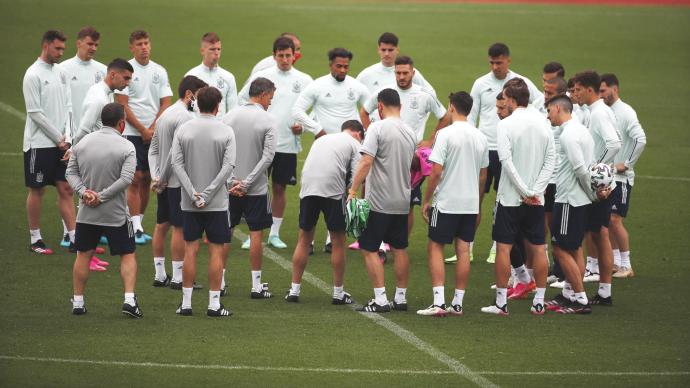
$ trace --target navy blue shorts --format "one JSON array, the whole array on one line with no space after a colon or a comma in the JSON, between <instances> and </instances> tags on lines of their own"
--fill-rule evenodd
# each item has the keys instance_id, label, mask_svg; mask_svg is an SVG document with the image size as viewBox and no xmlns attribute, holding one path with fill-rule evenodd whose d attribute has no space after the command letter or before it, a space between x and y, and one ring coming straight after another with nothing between
<instances>
[{"instance_id":1,"label":"navy blue shorts","mask_svg":"<svg viewBox=\"0 0 690 388\"><path fill-rule=\"evenodd\" d=\"M276 152L273 161L268 170L274 184L275 183L285 185L297 185L297 154Z\"/></svg>"},{"instance_id":2,"label":"navy blue shorts","mask_svg":"<svg viewBox=\"0 0 690 388\"><path fill-rule=\"evenodd\" d=\"M386 242L392 247L396 249L404 249L408 247L408 232L407 228L408 214L388 214L370 211L367 222L367 226L358 240L360 248L370 252L378 252L382 242Z\"/></svg>"},{"instance_id":3,"label":"navy blue shorts","mask_svg":"<svg viewBox=\"0 0 690 388\"><path fill-rule=\"evenodd\" d=\"M210 243L219 244L229 243L231 239L231 233L229 221L229 213L226 211L195 212L183 211L183 217L184 223L183 228L184 240L190 242L199 240L205 231L207 239Z\"/></svg>"},{"instance_id":4,"label":"navy blue shorts","mask_svg":"<svg viewBox=\"0 0 690 388\"><path fill-rule=\"evenodd\" d=\"M489 165L487 169L487 176L485 184L485 193L489 192L493 182L493 189L497 192L501 175L502 166L499 159L497 151L489 150Z\"/></svg>"},{"instance_id":5,"label":"navy blue shorts","mask_svg":"<svg viewBox=\"0 0 690 388\"><path fill-rule=\"evenodd\" d=\"M545 204L544 203L545 212L549 213L553 212L555 202L556 184L549 183L551 184L548 184L544 194Z\"/></svg>"},{"instance_id":6,"label":"navy blue shorts","mask_svg":"<svg viewBox=\"0 0 690 388\"><path fill-rule=\"evenodd\" d=\"M591 205L585 205L576 207L566 203L555 203L554 207L553 216L551 227L551 240L552 244L558 246L562 249L570 251L576 251L582 244L587 223L588 207Z\"/></svg>"},{"instance_id":7,"label":"navy blue shorts","mask_svg":"<svg viewBox=\"0 0 690 388\"><path fill-rule=\"evenodd\" d=\"M601 201L594 202L588 207L587 222L587 231L594 232L599 232L602 227L609 227L611 211L611 197Z\"/></svg>"},{"instance_id":8,"label":"navy blue shorts","mask_svg":"<svg viewBox=\"0 0 690 388\"><path fill-rule=\"evenodd\" d=\"M412 188L411 192L410 203L410 208L411 208L416 205L421 207L422 199L422 195L421 186L423 182L423 179L416 187Z\"/></svg>"},{"instance_id":9,"label":"navy blue shorts","mask_svg":"<svg viewBox=\"0 0 690 388\"><path fill-rule=\"evenodd\" d=\"M107 238L111 255L121 255L130 254L135 252L135 247L134 232L132 222L128 219L122 226L118 227L106 226L82 223L77 223L75 231L75 245L78 252L87 252L96 248L102 235Z\"/></svg>"},{"instance_id":10,"label":"navy blue shorts","mask_svg":"<svg viewBox=\"0 0 690 388\"><path fill-rule=\"evenodd\" d=\"M498 203L496 211L492 234L493 240L500 243L509 244L516 244L518 236L521 236L532 244L537 245L541 245L545 244L545 233L544 206L531 206L524 204L514 207L506 207Z\"/></svg>"},{"instance_id":11,"label":"navy blue shorts","mask_svg":"<svg viewBox=\"0 0 690 388\"><path fill-rule=\"evenodd\" d=\"M272 217L272 213L268 194L262 195L238 197L229 195L230 226L233 228L239 224L241 219L245 218L250 231L257 231L266 229L271 227L273 222Z\"/></svg>"},{"instance_id":12,"label":"navy blue shorts","mask_svg":"<svg viewBox=\"0 0 690 388\"><path fill-rule=\"evenodd\" d=\"M628 182L624 182L616 181L616 187L611 194L611 201L612 203L611 212L625 218L627 214L629 207L630 198L633 186L631 186Z\"/></svg>"},{"instance_id":13,"label":"navy blue shorts","mask_svg":"<svg viewBox=\"0 0 690 388\"><path fill-rule=\"evenodd\" d=\"M65 152L56 147L49 148L33 148L28 151L24 152L25 187L38 188L50 185L55 186L57 181L66 181L65 175L66 167L66 163L61 160Z\"/></svg>"},{"instance_id":14,"label":"navy blue shorts","mask_svg":"<svg viewBox=\"0 0 690 388\"><path fill-rule=\"evenodd\" d=\"M345 220L345 204L344 199L334 199L317 196L308 196L300 199L299 228L305 231L312 231L317 224L320 213L323 213L326 224L329 231L341 232L345 230L346 225Z\"/></svg>"},{"instance_id":15,"label":"navy blue shorts","mask_svg":"<svg viewBox=\"0 0 690 388\"><path fill-rule=\"evenodd\" d=\"M170 222L170 216L168 200L168 190L166 189L157 194L157 207L156 220L157 224L162 224Z\"/></svg>"},{"instance_id":16,"label":"navy blue shorts","mask_svg":"<svg viewBox=\"0 0 690 388\"><path fill-rule=\"evenodd\" d=\"M428 238L436 243L445 244L451 244L456 238L466 242L471 242L474 240L477 214L450 214L442 213L435 207L430 209L429 219Z\"/></svg>"},{"instance_id":17,"label":"navy blue shorts","mask_svg":"<svg viewBox=\"0 0 690 388\"><path fill-rule=\"evenodd\" d=\"M178 188L166 188L164 192L167 193L167 202L168 208L169 222L172 226L177 227L183 227L184 221L182 212L181 207L181 188L177 187Z\"/></svg>"},{"instance_id":18,"label":"navy blue shorts","mask_svg":"<svg viewBox=\"0 0 690 388\"><path fill-rule=\"evenodd\" d=\"M150 144L145 144L140 136L125 136L125 138L131 142L135 146L136 154L136 162L137 160L136 169L138 171L149 171L148 154Z\"/></svg>"}]
</instances>

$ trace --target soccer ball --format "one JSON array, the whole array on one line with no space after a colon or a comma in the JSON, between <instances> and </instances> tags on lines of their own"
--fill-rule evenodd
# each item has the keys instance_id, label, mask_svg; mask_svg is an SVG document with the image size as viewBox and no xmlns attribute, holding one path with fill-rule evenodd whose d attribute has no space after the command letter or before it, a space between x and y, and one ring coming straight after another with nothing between
<instances>
[{"instance_id":1,"label":"soccer ball","mask_svg":"<svg viewBox=\"0 0 690 388\"><path fill-rule=\"evenodd\" d=\"M610 186L613 180L613 172L610 166L604 163L597 163L599 164L594 164L589 168L590 174L590 184L592 189L596 191L599 188L606 187Z\"/></svg>"}]
</instances>

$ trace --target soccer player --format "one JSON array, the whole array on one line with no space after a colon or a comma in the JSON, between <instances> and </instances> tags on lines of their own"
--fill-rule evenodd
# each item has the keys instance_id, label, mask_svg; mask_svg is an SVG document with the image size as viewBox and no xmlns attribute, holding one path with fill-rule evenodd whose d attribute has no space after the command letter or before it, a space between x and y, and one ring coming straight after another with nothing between
<instances>
[{"instance_id":1,"label":"soccer player","mask_svg":"<svg viewBox=\"0 0 690 388\"><path fill-rule=\"evenodd\" d=\"M192 315L192 298L193 286L196 275L196 260L202 235L205 231L208 240L209 258L208 270L209 284L209 303L206 316L215 317L228 317L233 314L220 303L220 291L223 266L223 248L231 239L228 209L227 181L234 168L236 145L233 130L216 118L222 98L221 92L215 87L203 87L197 91L197 102L200 113L199 117L189 120L180 127L175 134L171 154L172 166L183 189L181 197L181 208L183 212L183 231L185 243L185 255L183 269L182 303L177 310L177 314L185 316Z\"/></svg>"},{"instance_id":2,"label":"soccer player","mask_svg":"<svg viewBox=\"0 0 690 388\"><path fill-rule=\"evenodd\" d=\"M81 315L87 312L84 302L84 291L89 275L89 263L102 234L107 237L111 254L121 256L121 277L124 284L124 302L121 312L134 318L140 318L144 315L138 305L135 293L137 270L133 229L129 217L126 200L126 190L133 178L136 164L135 147L120 135L125 129L125 108L117 103L109 103L103 107L101 115L102 128L85 136L72 150L66 174L69 183L80 198L75 241L77 253L73 269L73 314Z\"/></svg>"},{"instance_id":3,"label":"soccer player","mask_svg":"<svg viewBox=\"0 0 690 388\"><path fill-rule=\"evenodd\" d=\"M472 111L468 117L468 122L479 129L487 138L489 146L490 165L488 169L485 190L488 193L493 183L494 190L498 191L501 172L501 164L498 159L497 144L497 130L498 118L496 113L495 100L496 93L502 90L505 83L514 78L520 78L525 81L529 89L529 103L532 103L542 94L531 81L509 69L511 62L509 47L502 43L495 43L489 47L488 54L491 71L487 74L478 78L474 83L470 93L473 99ZM494 263L496 254L496 242L494 241L486 262Z\"/></svg>"},{"instance_id":4,"label":"soccer player","mask_svg":"<svg viewBox=\"0 0 690 388\"><path fill-rule=\"evenodd\" d=\"M258 72L252 75L249 82L243 87L239 94L240 103L245 104L249 99L249 88L252 81L260 76L274 82L276 90L268 110L279 121L276 130L276 152L270 168L272 195L271 201L272 217L273 221L267 243L276 248L283 249L288 247L279 237L286 203L286 186L297 184L297 155L301 149L301 140L302 127L296 123L292 116L292 109L301 91L314 80L310 76L293 67L295 52L295 46L292 39L285 37L279 37L274 42L273 47L275 66ZM249 239L245 243L249 249Z\"/></svg>"},{"instance_id":5,"label":"soccer player","mask_svg":"<svg viewBox=\"0 0 690 388\"><path fill-rule=\"evenodd\" d=\"M369 128L360 151L362 156L357 166L352 185L349 191L348 200L355 197L365 178L367 183L365 196L371 207L366 227L358 241L374 291L374 298L360 311L380 313L391 311L384 286L384 268L378 254L379 247L384 240L389 243L394 254L394 266L396 277L396 288L393 304L394 310L407 310L406 296L409 273L409 259L406 249L408 245L407 216L409 212L409 200L411 191L410 172L411 165L416 146L416 136L413 130L400 119L401 102L398 93L392 89L385 89L378 93L378 108L381 120L372 124Z\"/></svg>"},{"instance_id":6,"label":"soccer player","mask_svg":"<svg viewBox=\"0 0 690 388\"><path fill-rule=\"evenodd\" d=\"M298 302L301 288L301 280L308 261L310 245L313 240L315 227L322 212L332 241L331 261L333 268L333 291L332 304L339 305L352 303L351 295L344 291L345 251L345 220L344 199L347 187L360 157L359 152L360 144L364 136L364 128L357 120L349 120L342 124L342 133L323 136L314 142L304 164L301 177L299 236L292 260L292 285L285 298L287 302Z\"/></svg>"},{"instance_id":7,"label":"soccer player","mask_svg":"<svg viewBox=\"0 0 690 388\"><path fill-rule=\"evenodd\" d=\"M616 187L612 193L612 210L610 226L610 238L613 249L615 278L625 278L634 276L630 260L629 236L623 222L628 213L630 198L635 178L634 167L646 146L646 136L644 130L640 124L635 111L632 107L621 100L619 96L619 81L615 74L603 74L601 78L600 95L604 101L614 112L622 142L622 148L616 155L614 162Z\"/></svg>"},{"instance_id":8,"label":"soccer player","mask_svg":"<svg viewBox=\"0 0 690 388\"><path fill-rule=\"evenodd\" d=\"M545 64L542 71L542 81L543 93L539 95L532 105L546 116L547 113L545 103L550 97L555 96L555 80L558 78L564 78L565 70L563 66L558 62L550 62Z\"/></svg>"},{"instance_id":9,"label":"soccer player","mask_svg":"<svg viewBox=\"0 0 690 388\"><path fill-rule=\"evenodd\" d=\"M449 111L452 121L451 125L439 131L429 160L433 163L433 168L425 194L422 209L423 217L429 225L428 232L428 241L429 266L432 282L433 304L427 308L416 312L420 315L446 316L446 314L463 315L463 300L470 270L470 244L474 238L477 218L479 214L489 160L487 139L478 130L467 122L467 116L472 108L472 97L467 92L458 92L450 95ZM456 264L454 297L449 308L445 304L445 271L443 259L443 249L445 245L455 243L456 255L459 259Z\"/></svg>"},{"instance_id":10,"label":"soccer player","mask_svg":"<svg viewBox=\"0 0 690 388\"><path fill-rule=\"evenodd\" d=\"M219 66L219 62L222 48L220 37L215 32L207 32L202 36L200 52L202 57L202 63L188 71L185 76L192 75L200 79L210 86L215 87L220 91L223 98L220 105L219 112L219 116L221 117L238 105L237 88L235 78L233 74Z\"/></svg>"},{"instance_id":11,"label":"soccer player","mask_svg":"<svg viewBox=\"0 0 690 388\"><path fill-rule=\"evenodd\" d=\"M532 264L536 286L536 291L531 310L532 314L543 314L545 286L548 268L545 246L544 209L544 192L554 169L555 160L553 138L551 130L541 114L533 109L527 109L531 92L525 80L517 80L503 90L505 103L510 116L499 122L497 131L498 156L506 177L498 189L496 214L492 234L493 239L497 242L497 249L495 270L497 283L496 288L496 300L494 304L480 309L484 313L508 315L507 300L507 285L510 272L510 251L518 236L522 237L525 247L527 262Z\"/></svg>"},{"instance_id":12,"label":"soccer player","mask_svg":"<svg viewBox=\"0 0 690 388\"><path fill-rule=\"evenodd\" d=\"M23 141L25 184L28 188L28 195L26 204L30 237L30 251L40 254L52 254L54 250L47 248L42 239L40 228L40 216L45 186L50 185L55 186L58 194L58 207L62 218L66 224L70 241L74 241L75 229L75 214L72 191L65 178L65 168L69 156L66 152L70 147L66 137L72 133L73 127L71 95L67 75L57 63L64 53L66 38L62 31L50 30L43 34L40 57L27 69L23 79L23 93L27 113Z\"/></svg>"},{"instance_id":13,"label":"soccer player","mask_svg":"<svg viewBox=\"0 0 690 388\"><path fill-rule=\"evenodd\" d=\"M249 79L245 83L245 87L254 77L253 76L260 71L272 68L276 66L277 62L274 54L267 57L261 60L252 68ZM301 42L297 36L293 33L288 32L284 32L277 38L288 38L292 40L294 45L293 65L302 57L301 48Z\"/></svg>"},{"instance_id":14,"label":"soccer player","mask_svg":"<svg viewBox=\"0 0 690 388\"><path fill-rule=\"evenodd\" d=\"M574 84L574 93L580 103L589 106L588 126L594 141L594 154L595 162L610 164L614 162L615 158L621 147L620 133L618 133L616 118L614 113L600 97L599 90L601 83L600 76L595 71L585 71L575 75ZM613 256L608 229L610 221L612 203L607 191L600 200L592 204L589 209L587 230L589 235L587 247L588 255L586 268L590 273L585 272L585 276L593 275L598 269L599 275L599 287L598 292L592 300L592 304L611 305L611 288L613 260Z\"/></svg>"},{"instance_id":15,"label":"soccer player","mask_svg":"<svg viewBox=\"0 0 690 388\"><path fill-rule=\"evenodd\" d=\"M548 118L552 126L561 128L558 164L555 174L556 190L551 231L551 237L554 254L574 292L569 295L566 289L546 305L547 309L566 314L591 314L591 308L586 295L582 278L584 263L581 247L585 232L588 209L592 200L596 199L590 185L589 165L594 161L594 142L588 129L571 117L572 103L566 95L559 95L547 101Z\"/></svg>"},{"instance_id":16,"label":"soccer player","mask_svg":"<svg viewBox=\"0 0 690 388\"><path fill-rule=\"evenodd\" d=\"M181 190L179 180L172 170L170 153L176 131L188 121L194 118L192 104L196 99L197 90L209 85L195 76L185 76L180 82L178 89L178 100L161 114L152 138L149 150L148 158L152 179L152 189L157 192L157 219L152 242L153 259L155 271L153 287L165 287L169 285L174 289L182 289L182 279L184 252L183 224L184 219L180 205L181 199ZM165 239L170 225L173 229L171 243L172 267L172 278L167 273L165 267ZM221 290L225 289L221 284Z\"/></svg>"},{"instance_id":17,"label":"soccer player","mask_svg":"<svg viewBox=\"0 0 690 388\"><path fill-rule=\"evenodd\" d=\"M171 103L172 91L170 87L167 72L163 67L150 59L151 45L149 34L142 30L136 30L129 35L129 48L134 57L129 61L135 71L132 81L126 90L116 92L115 101L124 105L127 112L127 125L124 133L125 137L133 143L137 151L137 167L134 179L128 190L128 204L135 231L135 240L137 244L143 244L152 238L143 231L143 217L148 204L151 179L148 162L148 148L155 129L156 121L160 115Z\"/></svg>"},{"instance_id":18,"label":"soccer player","mask_svg":"<svg viewBox=\"0 0 690 388\"><path fill-rule=\"evenodd\" d=\"M250 244L249 252L252 281L252 287L250 295L252 299L266 299L272 297L267 284L261 282L263 230L271 227L272 217L268 193L268 169L273 161L276 145L276 129L278 125L273 115L266 111L270 105L276 89L274 83L265 78L256 78L249 86L249 102L229 112L222 121L233 129L237 146L237 162L231 181L229 204L231 229L240 223L241 218L245 219L249 228Z\"/></svg>"}]
</instances>

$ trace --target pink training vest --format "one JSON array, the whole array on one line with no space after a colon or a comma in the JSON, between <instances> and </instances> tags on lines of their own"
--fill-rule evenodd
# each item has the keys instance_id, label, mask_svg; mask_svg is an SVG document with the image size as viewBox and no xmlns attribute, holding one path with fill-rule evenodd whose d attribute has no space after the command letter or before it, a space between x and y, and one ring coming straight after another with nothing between
<instances>
[{"instance_id":1,"label":"pink training vest","mask_svg":"<svg viewBox=\"0 0 690 388\"><path fill-rule=\"evenodd\" d=\"M413 188L420 184L424 179L425 177L429 176L432 170L432 164L429 159L432 149L428 147L418 147L415 153L418 157L420 161L420 170L411 170L411 187Z\"/></svg>"}]
</instances>

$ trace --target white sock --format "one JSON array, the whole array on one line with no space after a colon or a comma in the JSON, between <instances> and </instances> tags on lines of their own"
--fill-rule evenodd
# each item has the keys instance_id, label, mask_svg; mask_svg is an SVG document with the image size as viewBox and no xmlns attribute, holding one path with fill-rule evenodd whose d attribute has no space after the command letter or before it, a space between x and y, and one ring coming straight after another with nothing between
<instances>
[{"instance_id":1,"label":"white sock","mask_svg":"<svg viewBox=\"0 0 690 388\"><path fill-rule=\"evenodd\" d=\"M495 252L496 250L496 241L492 241L492 244L491 251Z\"/></svg>"},{"instance_id":2,"label":"white sock","mask_svg":"<svg viewBox=\"0 0 690 388\"><path fill-rule=\"evenodd\" d=\"M270 231L269 235L272 236L279 236L280 230L282 224L283 218L273 217L273 223L270 229Z\"/></svg>"},{"instance_id":3,"label":"white sock","mask_svg":"<svg viewBox=\"0 0 690 388\"><path fill-rule=\"evenodd\" d=\"M375 303L380 306L386 306L388 303L388 299L387 299L385 287L380 287L382 288L375 288L373 289L375 298Z\"/></svg>"},{"instance_id":4,"label":"white sock","mask_svg":"<svg viewBox=\"0 0 690 388\"><path fill-rule=\"evenodd\" d=\"M455 289L454 296L454 297L451 303L453 304L451 305L457 305L462 306L463 304L463 300L465 292L465 290Z\"/></svg>"},{"instance_id":5,"label":"white sock","mask_svg":"<svg viewBox=\"0 0 690 388\"><path fill-rule=\"evenodd\" d=\"M139 215L140 225L140 229L138 230L142 230L140 231L144 232L143 224L144 220L144 214L139 214L138 217Z\"/></svg>"},{"instance_id":6,"label":"white sock","mask_svg":"<svg viewBox=\"0 0 690 388\"><path fill-rule=\"evenodd\" d=\"M64 220L62 220L63 228L63 236L67 234L68 234L69 231L68 230L66 224Z\"/></svg>"},{"instance_id":7,"label":"white sock","mask_svg":"<svg viewBox=\"0 0 690 388\"><path fill-rule=\"evenodd\" d=\"M597 260L596 259L590 256L587 256L586 263L586 271L592 272L593 261Z\"/></svg>"},{"instance_id":8,"label":"white sock","mask_svg":"<svg viewBox=\"0 0 690 388\"><path fill-rule=\"evenodd\" d=\"M299 283L291 283L290 295L300 296L301 287L301 284Z\"/></svg>"},{"instance_id":9,"label":"white sock","mask_svg":"<svg viewBox=\"0 0 690 388\"><path fill-rule=\"evenodd\" d=\"M435 286L437 287L432 287L433 297L433 304L437 306L443 306L445 303L445 297L444 292L445 294L444 286Z\"/></svg>"},{"instance_id":10,"label":"white sock","mask_svg":"<svg viewBox=\"0 0 690 388\"><path fill-rule=\"evenodd\" d=\"M261 281L261 277L262 271L260 270L258 271L251 271L252 281L252 287L253 291L260 292L262 288Z\"/></svg>"},{"instance_id":11,"label":"white sock","mask_svg":"<svg viewBox=\"0 0 690 388\"><path fill-rule=\"evenodd\" d=\"M626 268L630 269L631 267L630 256L630 252L628 251L621 251L620 254L621 259L620 262L620 266Z\"/></svg>"},{"instance_id":12,"label":"white sock","mask_svg":"<svg viewBox=\"0 0 690 388\"><path fill-rule=\"evenodd\" d=\"M214 310L218 310L220 307L220 291L213 291L209 290L209 302L208 309Z\"/></svg>"},{"instance_id":13,"label":"white sock","mask_svg":"<svg viewBox=\"0 0 690 388\"><path fill-rule=\"evenodd\" d=\"M542 304L543 306L545 293L546 288L536 288L536 293L533 300L533 305Z\"/></svg>"},{"instance_id":14,"label":"white sock","mask_svg":"<svg viewBox=\"0 0 690 388\"><path fill-rule=\"evenodd\" d=\"M130 218L132 218L133 228L135 232L138 231L143 231L142 224L141 216L137 215L135 215Z\"/></svg>"},{"instance_id":15,"label":"white sock","mask_svg":"<svg viewBox=\"0 0 690 388\"><path fill-rule=\"evenodd\" d=\"M528 283L534 281L534 270L528 267L527 272L530 278Z\"/></svg>"},{"instance_id":16,"label":"white sock","mask_svg":"<svg viewBox=\"0 0 690 388\"><path fill-rule=\"evenodd\" d=\"M326 238L325 244L327 245L327 244L331 243L331 239L330 232L328 232Z\"/></svg>"},{"instance_id":17,"label":"white sock","mask_svg":"<svg viewBox=\"0 0 690 388\"><path fill-rule=\"evenodd\" d=\"M599 263L598 258L594 258L593 262L592 263L592 273L600 274L599 273Z\"/></svg>"},{"instance_id":18,"label":"white sock","mask_svg":"<svg viewBox=\"0 0 690 388\"><path fill-rule=\"evenodd\" d=\"M164 281L165 280L167 275L165 267L165 257L154 257L155 278L160 281Z\"/></svg>"},{"instance_id":19,"label":"white sock","mask_svg":"<svg viewBox=\"0 0 690 388\"><path fill-rule=\"evenodd\" d=\"M70 230L72 231L67 231L67 233L69 237L70 242L73 243L75 242L76 231L74 230Z\"/></svg>"},{"instance_id":20,"label":"white sock","mask_svg":"<svg viewBox=\"0 0 690 388\"><path fill-rule=\"evenodd\" d=\"M569 300L573 300L574 290L572 289L572 285L566 281L565 280L564 285L562 291L562 295Z\"/></svg>"},{"instance_id":21,"label":"white sock","mask_svg":"<svg viewBox=\"0 0 690 388\"><path fill-rule=\"evenodd\" d=\"M497 286L496 291L496 304L498 307L502 307L506 305L507 301L507 289L505 288L498 288Z\"/></svg>"},{"instance_id":22,"label":"white sock","mask_svg":"<svg viewBox=\"0 0 690 388\"><path fill-rule=\"evenodd\" d=\"M599 283L598 293L600 297L607 298L611 296L611 284L609 283Z\"/></svg>"},{"instance_id":23,"label":"white sock","mask_svg":"<svg viewBox=\"0 0 690 388\"><path fill-rule=\"evenodd\" d=\"M473 249L474 243L475 242L470 242L469 253L471 257L472 255Z\"/></svg>"},{"instance_id":24,"label":"white sock","mask_svg":"<svg viewBox=\"0 0 690 388\"><path fill-rule=\"evenodd\" d=\"M574 293L574 301L579 303L583 305L586 305L588 302L587 296L585 292L580 292L578 293Z\"/></svg>"},{"instance_id":25,"label":"white sock","mask_svg":"<svg viewBox=\"0 0 690 388\"><path fill-rule=\"evenodd\" d=\"M192 297L193 287L187 288L183 287L182 290L183 297L182 304L181 308L191 308L192 306Z\"/></svg>"},{"instance_id":26,"label":"white sock","mask_svg":"<svg viewBox=\"0 0 690 388\"><path fill-rule=\"evenodd\" d=\"M40 229L33 229L35 230L30 230L30 234L31 244L33 244L37 242L38 240L42 240Z\"/></svg>"},{"instance_id":27,"label":"white sock","mask_svg":"<svg viewBox=\"0 0 690 388\"><path fill-rule=\"evenodd\" d=\"M406 303L406 294L407 288L400 288L396 287L396 289L394 297L394 301L397 303Z\"/></svg>"},{"instance_id":28,"label":"white sock","mask_svg":"<svg viewBox=\"0 0 690 388\"><path fill-rule=\"evenodd\" d=\"M172 262L172 266L173 272L172 281L176 283L182 282L183 266L183 260L179 260L177 261L173 260Z\"/></svg>"},{"instance_id":29,"label":"white sock","mask_svg":"<svg viewBox=\"0 0 690 388\"><path fill-rule=\"evenodd\" d=\"M531 279L528 270L524 264L519 267L514 269L517 278L520 282L524 284L528 284L529 283Z\"/></svg>"},{"instance_id":30,"label":"white sock","mask_svg":"<svg viewBox=\"0 0 690 388\"><path fill-rule=\"evenodd\" d=\"M72 300L73 304L73 308L80 308L84 306L84 296L82 295L73 295L73 299Z\"/></svg>"},{"instance_id":31,"label":"white sock","mask_svg":"<svg viewBox=\"0 0 690 388\"><path fill-rule=\"evenodd\" d=\"M338 286L340 287L334 286L333 289L333 298L338 299L342 299L344 296L344 286Z\"/></svg>"},{"instance_id":32,"label":"white sock","mask_svg":"<svg viewBox=\"0 0 690 388\"><path fill-rule=\"evenodd\" d=\"M133 293L124 293L124 303L128 304L133 307L136 306L135 294Z\"/></svg>"},{"instance_id":33,"label":"white sock","mask_svg":"<svg viewBox=\"0 0 690 388\"><path fill-rule=\"evenodd\" d=\"M614 265L621 267L621 253L619 249L613 249Z\"/></svg>"},{"instance_id":34,"label":"white sock","mask_svg":"<svg viewBox=\"0 0 690 388\"><path fill-rule=\"evenodd\" d=\"M226 287L225 276L226 269L224 268L222 272L221 283L221 290L225 288Z\"/></svg>"}]
</instances>

